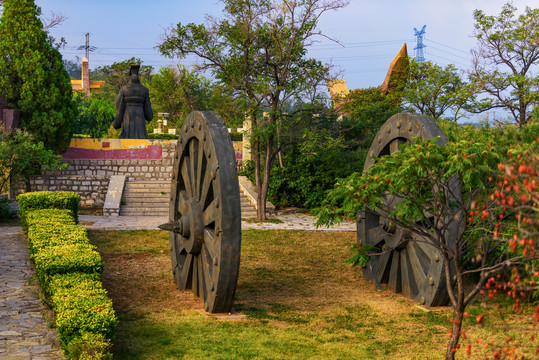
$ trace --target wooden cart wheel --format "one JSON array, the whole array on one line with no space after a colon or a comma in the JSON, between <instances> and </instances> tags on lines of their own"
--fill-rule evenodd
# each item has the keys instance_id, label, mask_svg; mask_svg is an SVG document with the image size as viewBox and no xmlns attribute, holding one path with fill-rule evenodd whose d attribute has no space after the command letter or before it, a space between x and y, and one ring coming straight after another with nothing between
<instances>
[{"instance_id":1,"label":"wooden cart wheel","mask_svg":"<svg viewBox=\"0 0 539 360\"><path fill-rule=\"evenodd\" d=\"M365 278L372 280L380 287L387 286L391 290L413 299L417 302L429 306L438 306L447 305L449 298L447 292L443 262L437 249L431 245L421 241L420 237L397 226L387 219L367 210L358 214L358 242L372 245L379 249L376 254L371 254L371 259L364 270ZM447 143L447 139L444 133L433 120L426 116L407 113L401 113L393 116L382 126L369 150L365 164L364 171L374 164L376 157L388 155L398 150L400 145L416 138L426 139L438 137L437 143L443 145ZM398 194L387 196L384 200L386 205L393 206L399 202ZM457 231L449 231L447 240L449 245L454 247L454 237ZM457 186L455 181L453 186Z\"/></svg>"},{"instance_id":2,"label":"wooden cart wheel","mask_svg":"<svg viewBox=\"0 0 539 360\"><path fill-rule=\"evenodd\" d=\"M235 291L239 267L241 240L241 215L239 187L234 149L226 126L216 113L195 111L189 114L182 127L176 151L171 190L171 198L168 223L160 227L170 231L170 241L172 268L175 282L181 290L191 289L196 296L203 298L205 310L211 313L221 313L230 312Z\"/></svg>"}]
</instances>

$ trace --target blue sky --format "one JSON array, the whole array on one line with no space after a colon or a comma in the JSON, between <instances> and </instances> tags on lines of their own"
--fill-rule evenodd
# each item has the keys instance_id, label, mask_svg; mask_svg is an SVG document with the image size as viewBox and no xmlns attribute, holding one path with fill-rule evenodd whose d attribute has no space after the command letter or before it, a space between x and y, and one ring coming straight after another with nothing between
<instances>
[{"instance_id":1,"label":"blue sky","mask_svg":"<svg viewBox=\"0 0 539 360\"><path fill-rule=\"evenodd\" d=\"M326 14L322 18L319 26L324 34L340 41L344 47L329 42L325 40L308 51L311 56L338 66L350 89L377 86L383 82L388 66L402 45L407 42L409 55L414 55L415 39L414 30L426 25L424 54L426 59L444 65L451 63L462 69L469 67L471 61L470 50L476 45L473 36L473 9L482 9L488 14L497 15L506 0L352 0L348 7ZM154 49L167 28L178 23L204 23L206 14L220 17L222 6L218 0L155 0L151 1L131 0L36 0L46 17L52 11L65 15L68 19L50 32L56 37L64 36L68 44L62 51L65 58L84 57L84 50L76 50L85 43L85 34L90 32L90 45L97 48L90 55L90 67L103 66L135 56L141 59L144 64L158 67L177 64L178 60L165 59ZM534 7L539 6L529 1L513 0L520 14L527 5ZM187 66L193 66L193 61L182 61Z\"/></svg>"}]
</instances>

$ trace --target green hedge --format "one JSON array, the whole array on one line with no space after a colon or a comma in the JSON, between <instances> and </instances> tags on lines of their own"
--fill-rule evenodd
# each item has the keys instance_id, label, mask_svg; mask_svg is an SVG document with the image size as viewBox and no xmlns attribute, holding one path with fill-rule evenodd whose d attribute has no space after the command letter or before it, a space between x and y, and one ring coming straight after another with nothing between
<instances>
[{"instance_id":1,"label":"green hedge","mask_svg":"<svg viewBox=\"0 0 539 360\"><path fill-rule=\"evenodd\" d=\"M42 250L48 247L62 245L85 244L89 244L87 233L87 230L83 227L72 224L59 224L59 226L30 226L28 232L28 245L32 261L34 260L34 256Z\"/></svg>"},{"instance_id":2,"label":"green hedge","mask_svg":"<svg viewBox=\"0 0 539 360\"><path fill-rule=\"evenodd\" d=\"M103 266L101 256L96 250L95 246L88 244L67 244L47 247L43 249L33 257L36 269L36 274L43 290L46 295L50 295L49 283L51 278L55 275L79 272L94 275L96 279L100 278Z\"/></svg>"},{"instance_id":3,"label":"green hedge","mask_svg":"<svg viewBox=\"0 0 539 360\"><path fill-rule=\"evenodd\" d=\"M89 243L86 229L76 225L76 215L78 208L78 195L74 196L69 193L40 192L24 194L21 221L24 217L28 232L28 241L31 258L35 265L36 273L46 300L55 314L59 340L68 359L86 360L113 359L110 350L113 333L118 323L111 301L100 281L103 267L102 260L95 247ZM41 209L42 204L54 204L53 208ZM64 206L58 206L61 198L66 199Z\"/></svg>"},{"instance_id":4,"label":"green hedge","mask_svg":"<svg viewBox=\"0 0 539 360\"><path fill-rule=\"evenodd\" d=\"M106 290L102 288L101 282L95 279L89 274L74 273L54 276L50 281L51 299L52 308L56 315L56 325L60 341L66 349L78 346L70 346L71 342L78 338L77 345L82 346L81 341L86 337L91 340L95 338L84 334L89 333L101 335L103 339L111 339L115 328L118 322L112 306L112 301L108 298Z\"/></svg>"},{"instance_id":5,"label":"green hedge","mask_svg":"<svg viewBox=\"0 0 539 360\"><path fill-rule=\"evenodd\" d=\"M28 230L26 215L30 210L47 209L67 209L72 211L75 223L78 223L78 213L80 198L79 194L72 192L63 192L41 191L39 192L31 192L22 194L17 197L21 227L26 231Z\"/></svg>"},{"instance_id":6,"label":"green hedge","mask_svg":"<svg viewBox=\"0 0 539 360\"><path fill-rule=\"evenodd\" d=\"M27 212L25 218L26 224L28 228L37 223L43 224L47 223L52 225L54 223L76 225L76 223L73 212L67 209L40 209L38 210L31 210Z\"/></svg>"}]
</instances>

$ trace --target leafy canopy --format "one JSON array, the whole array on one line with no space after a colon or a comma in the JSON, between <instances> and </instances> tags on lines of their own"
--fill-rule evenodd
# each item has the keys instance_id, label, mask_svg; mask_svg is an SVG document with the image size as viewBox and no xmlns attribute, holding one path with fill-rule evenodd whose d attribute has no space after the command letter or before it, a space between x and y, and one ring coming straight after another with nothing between
<instances>
[{"instance_id":1,"label":"leafy canopy","mask_svg":"<svg viewBox=\"0 0 539 360\"><path fill-rule=\"evenodd\" d=\"M64 150L69 144L72 133L72 121L76 114L76 108L71 98L72 93L70 79L63 66L61 54L48 41L47 35L39 18L41 11L32 0L4 0L3 5L3 12L0 21L0 92L11 106L21 110L20 127L34 135L36 141L41 141L46 148L58 151Z\"/></svg>"}]
</instances>

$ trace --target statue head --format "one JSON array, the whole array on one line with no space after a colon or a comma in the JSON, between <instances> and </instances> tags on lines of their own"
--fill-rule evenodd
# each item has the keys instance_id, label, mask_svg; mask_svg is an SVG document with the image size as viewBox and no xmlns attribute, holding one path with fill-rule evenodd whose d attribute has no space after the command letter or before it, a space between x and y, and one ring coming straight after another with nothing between
<instances>
[{"instance_id":1,"label":"statue head","mask_svg":"<svg viewBox=\"0 0 539 360\"><path fill-rule=\"evenodd\" d=\"M139 80L138 74L140 67L140 65L138 64L132 64L130 68L129 75L130 79L130 83L140 83L140 78Z\"/></svg>"}]
</instances>

